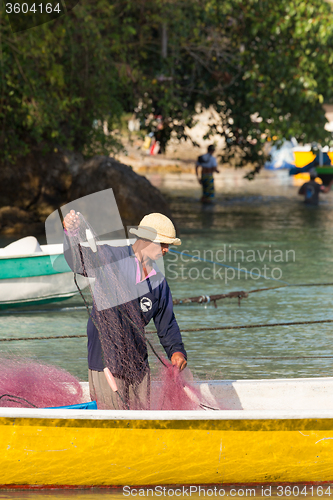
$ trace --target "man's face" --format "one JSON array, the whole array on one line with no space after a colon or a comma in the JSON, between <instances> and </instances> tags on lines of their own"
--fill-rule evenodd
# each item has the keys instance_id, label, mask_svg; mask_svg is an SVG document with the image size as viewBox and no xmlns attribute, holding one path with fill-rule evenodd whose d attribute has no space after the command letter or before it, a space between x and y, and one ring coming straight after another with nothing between
<instances>
[{"instance_id":1,"label":"man's face","mask_svg":"<svg viewBox=\"0 0 333 500\"><path fill-rule=\"evenodd\" d=\"M148 243L145 249L147 255L150 259L155 261L159 259L166 254L169 250L169 244L162 243L146 242Z\"/></svg>"}]
</instances>

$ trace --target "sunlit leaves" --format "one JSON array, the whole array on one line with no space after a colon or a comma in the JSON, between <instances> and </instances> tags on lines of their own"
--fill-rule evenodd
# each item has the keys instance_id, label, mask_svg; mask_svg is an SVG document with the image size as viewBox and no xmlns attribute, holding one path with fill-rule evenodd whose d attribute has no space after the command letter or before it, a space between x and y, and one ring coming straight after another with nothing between
<instances>
[{"instance_id":1,"label":"sunlit leaves","mask_svg":"<svg viewBox=\"0 0 333 500\"><path fill-rule=\"evenodd\" d=\"M262 144L269 138L295 137L300 141L329 143L332 136L324 131L325 119L322 104L333 100L333 28L331 6L321 0L301 0L272 2L268 0L100 0L94 2L82 0L70 14L43 26L12 35L4 17L1 22L2 42L0 105L0 119L5 124L0 131L0 145L4 157L14 157L41 143L48 145L51 150L58 145L74 148L88 154L113 151L116 146L114 134L104 135L106 122L110 132L116 128L123 113L135 111L148 131L154 127L156 113L162 116L163 126L160 140L166 143L171 136L186 138L185 129L194 125L197 109L214 107L219 117L211 127L211 132L221 134L225 140L224 161L234 157L237 164L263 163ZM166 54L162 50L162 32L166 37Z\"/></svg>"}]
</instances>

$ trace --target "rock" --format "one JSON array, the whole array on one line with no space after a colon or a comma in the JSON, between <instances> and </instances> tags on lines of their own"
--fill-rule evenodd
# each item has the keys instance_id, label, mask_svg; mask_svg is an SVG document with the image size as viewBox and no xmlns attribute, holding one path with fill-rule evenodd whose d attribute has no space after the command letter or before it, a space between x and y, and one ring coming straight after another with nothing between
<instances>
[{"instance_id":1,"label":"rock","mask_svg":"<svg viewBox=\"0 0 333 500\"><path fill-rule=\"evenodd\" d=\"M24 157L19 157L14 165L9 164L1 165L0 181L0 206L15 206L24 210L36 211L41 203L46 203L51 207L55 207L62 203L66 203L67 193L72 181L72 176L71 169L73 161L77 163L77 158L73 158L62 151L52 152L42 154L42 151L34 150Z\"/></svg>"},{"instance_id":2,"label":"rock","mask_svg":"<svg viewBox=\"0 0 333 500\"><path fill-rule=\"evenodd\" d=\"M82 154L77 152L67 151L63 151L63 155L64 161L67 166L67 169L69 173L73 176L75 176L79 171L81 166L84 162L84 158Z\"/></svg>"},{"instance_id":3,"label":"rock","mask_svg":"<svg viewBox=\"0 0 333 500\"><path fill-rule=\"evenodd\" d=\"M71 187L69 191L69 199L72 200L112 187L124 226L137 225L144 215L153 212L159 212L171 218L171 212L166 201L158 189L153 186L146 178L137 174L128 166L120 163L112 158L104 156L97 156L82 164L77 173L73 178Z\"/></svg>"},{"instance_id":4,"label":"rock","mask_svg":"<svg viewBox=\"0 0 333 500\"><path fill-rule=\"evenodd\" d=\"M0 209L0 230L1 234L9 235L20 234L21 237L30 235L31 234L41 234L44 228L44 224L37 219L34 214L18 208L18 207L5 206Z\"/></svg>"},{"instance_id":5,"label":"rock","mask_svg":"<svg viewBox=\"0 0 333 500\"><path fill-rule=\"evenodd\" d=\"M2 165L0 170L0 228L2 234L18 234L22 236L44 232L43 222L49 214L64 204L92 193L112 188L114 192L120 214L124 225L137 225L143 216L152 212L160 212L171 218L171 213L167 203L158 189L151 185L149 181L144 177L135 173L131 168L109 157L103 156L97 156L85 162L82 155L65 151L58 151L42 155L41 152L35 151L23 158L19 158L15 165Z\"/></svg>"}]
</instances>

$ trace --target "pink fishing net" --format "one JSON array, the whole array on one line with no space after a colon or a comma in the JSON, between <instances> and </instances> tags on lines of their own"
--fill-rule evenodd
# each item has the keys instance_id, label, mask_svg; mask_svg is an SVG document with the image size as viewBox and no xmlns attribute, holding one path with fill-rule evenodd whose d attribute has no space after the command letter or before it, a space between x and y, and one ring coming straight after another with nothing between
<instances>
[{"instance_id":1,"label":"pink fishing net","mask_svg":"<svg viewBox=\"0 0 333 500\"><path fill-rule=\"evenodd\" d=\"M31 408L36 407L40 408L62 406L84 403L83 392L79 380L65 370L28 359L9 359L1 358L0 399L0 407L21 407Z\"/></svg>"},{"instance_id":2,"label":"pink fishing net","mask_svg":"<svg viewBox=\"0 0 333 500\"><path fill-rule=\"evenodd\" d=\"M169 362L164 359L165 367L161 367L159 376L160 380L160 384L157 391L152 394L152 409L161 410L197 410L202 409L202 396L199 390L192 384L185 380L183 372L181 372Z\"/></svg>"}]
</instances>

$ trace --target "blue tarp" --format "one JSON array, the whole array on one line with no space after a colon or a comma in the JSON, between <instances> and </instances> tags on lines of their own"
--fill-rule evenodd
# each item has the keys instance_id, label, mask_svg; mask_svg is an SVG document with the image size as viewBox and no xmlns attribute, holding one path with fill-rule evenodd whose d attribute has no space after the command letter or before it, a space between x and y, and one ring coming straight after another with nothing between
<instances>
[{"instance_id":1,"label":"blue tarp","mask_svg":"<svg viewBox=\"0 0 333 500\"><path fill-rule=\"evenodd\" d=\"M55 407L48 407L44 409L88 409L92 410L97 409L97 405L96 401L92 401L92 402L83 403L79 404L65 406Z\"/></svg>"}]
</instances>

